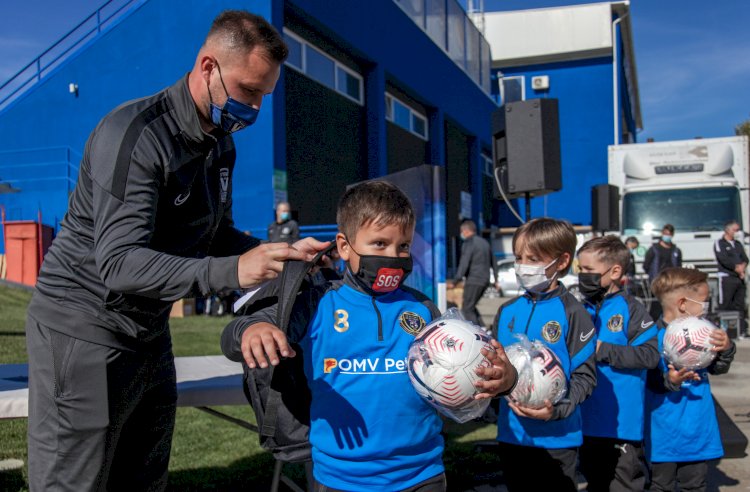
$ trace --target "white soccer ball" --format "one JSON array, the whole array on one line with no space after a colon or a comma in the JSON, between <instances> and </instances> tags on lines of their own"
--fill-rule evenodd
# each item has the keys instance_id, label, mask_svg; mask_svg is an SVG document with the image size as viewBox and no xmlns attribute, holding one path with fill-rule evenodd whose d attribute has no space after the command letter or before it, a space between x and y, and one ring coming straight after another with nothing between
<instances>
[{"instance_id":1,"label":"white soccer ball","mask_svg":"<svg viewBox=\"0 0 750 492\"><path fill-rule=\"evenodd\" d=\"M445 413L455 417L450 411L482 406L486 407L488 401L475 400L474 396L480 392L473 383L481 378L474 371L479 367L491 367L491 363L480 352L483 348L494 351L490 343L490 337L473 324L459 319L441 319L427 326L413 341L409 351L407 369L408 375L416 391L430 404L441 410L448 409Z\"/></svg>"},{"instance_id":2,"label":"white soccer ball","mask_svg":"<svg viewBox=\"0 0 750 492\"><path fill-rule=\"evenodd\" d=\"M542 408L546 399L555 404L567 393L567 379L560 361L553 351L539 341L532 343L516 343L505 348L509 360L518 371L518 381L513 391L507 396L507 400L533 408Z\"/></svg>"},{"instance_id":3,"label":"white soccer ball","mask_svg":"<svg viewBox=\"0 0 750 492\"><path fill-rule=\"evenodd\" d=\"M693 371L709 366L717 354L711 350L713 346L710 339L711 333L718 328L706 319L695 317L683 317L675 320L668 325L665 332L663 342L663 351L666 359L678 369L685 368Z\"/></svg>"}]
</instances>

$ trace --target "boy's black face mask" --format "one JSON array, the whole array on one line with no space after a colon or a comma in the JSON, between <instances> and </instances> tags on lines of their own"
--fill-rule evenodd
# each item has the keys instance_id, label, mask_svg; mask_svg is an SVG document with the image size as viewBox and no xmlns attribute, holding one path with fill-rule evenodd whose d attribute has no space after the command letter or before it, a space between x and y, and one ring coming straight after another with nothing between
<instances>
[{"instance_id":1,"label":"boy's black face mask","mask_svg":"<svg viewBox=\"0 0 750 492\"><path fill-rule=\"evenodd\" d=\"M578 274L579 286L580 293L587 299L596 302L602 299L609 289L601 286L601 282L602 276L608 273L611 269L611 267L603 273L584 273L582 272Z\"/></svg>"},{"instance_id":2,"label":"boy's black face mask","mask_svg":"<svg viewBox=\"0 0 750 492\"><path fill-rule=\"evenodd\" d=\"M411 272L413 267L412 257L396 257L372 255L361 255L352 249L359 257L359 269L356 273L352 271L351 264L347 261L347 266L352 274L352 276L365 291L373 295L391 292L397 289Z\"/></svg>"}]
</instances>

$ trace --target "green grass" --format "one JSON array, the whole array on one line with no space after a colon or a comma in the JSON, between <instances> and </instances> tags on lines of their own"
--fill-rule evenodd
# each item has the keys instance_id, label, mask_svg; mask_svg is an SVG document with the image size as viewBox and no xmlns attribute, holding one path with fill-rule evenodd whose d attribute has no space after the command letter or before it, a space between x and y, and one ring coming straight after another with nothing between
<instances>
[{"instance_id":1,"label":"green grass","mask_svg":"<svg viewBox=\"0 0 750 492\"><path fill-rule=\"evenodd\" d=\"M274 463L271 455L260 448L256 434L194 408L178 408L169 469L169 488L176 491L241 490L269 490ZM475 452L475 442L494 439L495 425L472 423L460 425L447 421L444 430L446 441L445 462L450 490L465 490L478 480L484 482L494 480L500 463L494 454ZM0 286L0 363L19 363L27 361L24 331L26 308L31 296L29 292ZM219 345L220 334L230 318L193 316L170 321L175 356L216 355L221 353ZM26 441L26 419L0 420L0 459L17 458L27 462ZM27 490L25 469L17 472L0 473L0 490L8 491ZM254 423L254 415L249 406L217 407L217 410ZM304 485L304 471L300 465L287 465L284 472L300 485Z\"/></svg>"}]
</instances>

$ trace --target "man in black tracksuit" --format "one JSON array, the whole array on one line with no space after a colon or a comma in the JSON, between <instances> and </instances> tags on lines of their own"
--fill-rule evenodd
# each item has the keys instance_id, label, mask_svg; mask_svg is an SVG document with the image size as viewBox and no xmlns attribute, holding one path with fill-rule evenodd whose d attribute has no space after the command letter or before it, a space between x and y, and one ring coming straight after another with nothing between
<instances>
[{"instance_id":1,"label":"man in black tracksuit","mask_svg":"<svg viewBox=\"0 0 750 492\"><path fill-rule=\"evenodd\" d=\"M480 326L484 326L476 305L489 284L491 269L495 274L495 278L497 278L496 266L493 257L490 245L487 241L476 234L477 230L474 221L466 220L460 225L460 232L462 240L461 255L454 282L447 282L448 287L452 288L455 284L465 278L464 283L462 305L461 312L466 319Z\"/></svg>"},{"instance_id":2,"label":"man in black tracksuit","mask_svg":"<svg viewBox=\"0 0 750 492\"><path fill-rule=\"evenodd\" d=\"M735 221L730 221L724 226L724 236L715 242L714 250L718 265L719 291L719 310L728 310L740 312L740 330L743 335L747 335L747 325L745 321L745 299L746 295L745 276L748 258L741 243L734 239L741 226Z\"/></svg>"},{"instance_id":3,"label":"man in black tracksuit","mask_svg":"<svg viewBox=\"0 0 750 492\"><path fill-rule=\"evenodd\" d=\"M149 97L123 104L104 117L89 138L80 167L79 178L60 231L45 258L29 309L26 329L29 360L29 490L160 490L165 489L177 394L168 318L172 302L186 296L205 296L222 290L253 286L278 274L286 258L305 259L322 244L304 240L301 253L286 244L262 244L233 227L231 178L236 154L230 133L253 123L265 95L273 91L288 50L279 34L264 19L242 11L226 11L216 18L191 72L169 88Z\"/></svg>"}]
</instances>

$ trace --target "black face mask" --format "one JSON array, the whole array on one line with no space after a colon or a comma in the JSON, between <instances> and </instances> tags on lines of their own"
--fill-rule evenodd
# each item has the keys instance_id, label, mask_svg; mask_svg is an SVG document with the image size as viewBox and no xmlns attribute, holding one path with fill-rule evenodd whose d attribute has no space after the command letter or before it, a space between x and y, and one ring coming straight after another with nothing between
<instances>
[{"instance_id":1,"label":"black face mask","mask_svg":"<svg viewBox=\"0 0 750 492\"><path fill-rule=\"evenodd\" d=\"M582 295L587 299L593 301L598 301L602 299L608 290L609 289L601 286L601 282L602 276L609 272L611 267L602 274L598 273L584 273L582 272L578 274L579 284L579 289Z\"/></svg>"},{"instance_id":2,"label":"black face mask","mask_svg":"<svg viewBox=\"0 0 750 492\"><path fill-rule=\"evenodd\" d=\"M367 292L373 295L383 294L397 290L412 270L413 266L412 257L396 257L372 255L360 255L352 249L360 257L359 266L359 271L354 274L348 261L347 266L353 277L362 288Z\"/></svg>"}]
</instances>

